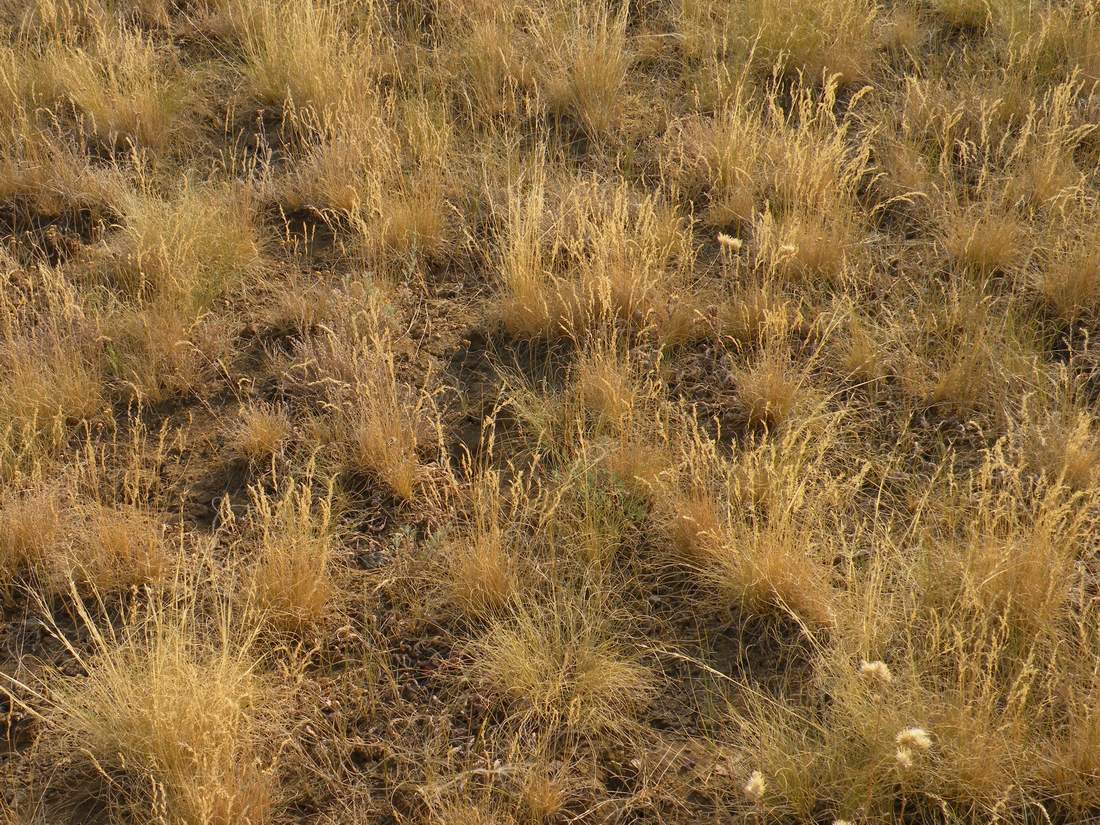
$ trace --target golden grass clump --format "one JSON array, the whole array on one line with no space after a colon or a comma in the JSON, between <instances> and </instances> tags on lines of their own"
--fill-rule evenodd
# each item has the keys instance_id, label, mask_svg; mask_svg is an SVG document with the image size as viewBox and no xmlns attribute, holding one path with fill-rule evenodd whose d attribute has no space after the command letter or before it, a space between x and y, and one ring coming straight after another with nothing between
<instances>
[{"instance_id":1,"label":"golden grass clump","mask_svg":"<svg viewBox=\"0 0 1100 825\"><path fill-rule=\"evenodd\" d=\"M1038 277L1038 288L1043 300L1057 318L1069 324L1095 317L1100 308L1100 239L1094 235L1081 241L1071 240L1065 245L1069 248L1058 249L1053 259L1046 263Z\"/></svg>"},{"instance_id":2,"label":"golden grass clump","mask_svg":"<svg viewBox=\"0 0 1100 825\"><path fill-rule=\"evenodd\" d=\"M1044 778L1046 787L1066 790L1060 804L1072 815L1081 815L1097 803L1096 787L1087 779L1097 774L1096 747L1100 734L1100 725L1096 703L1095 685L1090 685L1071 701L1069 714L1063 729L1052 744L1048 753L1044 754L1050 761Z\"/></svg>"},{"instance_id":3,"label":"golden grass clump","mask_svg":"<svg viewBox=\"0 0 1100 825\"><path fill-rule=\"evenodd\" d=\"M362 107L372 102L374 77L384 46L372 3L366 5L364 31L351 32L344 11L333 5L321 2L288 2L284 0L265 0L256 4L228 3L223 15L229 28L238 41L245 86L255 100L263 105L307 109L316 114L329 113L337 109Z\"/></svg>"},{"instance_id":4,"label":"golden grass clump","mask_svg":"<svg viewBox=\"0 0 1100 825\"><path fill-rule=\"evenodd\" d=\"M472 535L460 537L445 547L449 576L447 583L450 601L465 615L475 617L500 612L514 597L518 588L516 565L500 528L487 531L475 531Z\"/></svg>"},{"instance_id":5,"label":"golden grass clump","mask_svg":"<svg viewBox=\"0 0 1100 825\"><path fill-rule=\"evenodd\" d=\"M807 545L815 539L812 535L786 525L765 528L758 525L727 527L718 545L710 547L694 572L700 582L713 593L724 610L737 608L749 613L786 615L811 627L829 627L833 622L833 603L835 598L828 569L812 556L812 550Z\"/></svg>"},{"instance_id":6,"label":"golden grass clump","mask_svg":"<svg viewBox=\"0 0 1100 825\"><path fill-rule=\"evenodd\" d=\"M1017 404L1023 401L1021 376L1034 372L1038 346L1033 329L1024 314L998 312L994 298L964 281L935 289L931 293L939 296L937 305L919 323L896 321L890 325L892 340L885 345L904 394L917 405L940 415L960 417L979 415L1007 422L1008 392L1014 392Z\"/></svg>"},{"instance_id":7,"label":"golden grass clump","mask_svg":"<svg viewBox=\"0 0 1100 825\"><path fill-rule=\"evenodd\" d=\"M974 29L982 27L987 23L996 6L1002 4L993 4L980 0L936 0L932 4L933 9L949 25L960 28L970 28Z\"/></svg>"},{"instance_id":8,"label":"golden grass clump","mask_svg":"<svg viewBox=\"0 0 1100 825\"><path fill-rule=\"evenodd\" d=\"M623 186L606 193L594 182L582 182L560 194L548 191L548 182L537 172L526 190L511 193L498 268L501 291L498 314L508 332L523 337L581 335L604 322L619 319L641 329L668 317L671 301L692 255L681 226L653 197L638 197Z\"/></svg>"},{"instance_id":9,"label":"golden grass clump","mask_svg":"<svg viewBox=\"0 0 1100 825\"><path fill-rule=\"evenodd\" d=\"M480 14L461 15L455 24L457 40L454 53L456 79L468 87L470 96L478 111L490 116L502 116L516 113L520 106L523 91L533 86L535 59L529 47L531 40L518 25L512 10L507 4L499 9L492 9Z\"/></svg>"},{"instance_id":10,"label":"golden grass clump","mask_svg":"<svg viewBox=\"0 0 1100 825\"><path fill-rule=\"evenodd\" d=\"M627 30L628 3L562 4L559 12L545 16L543 25L537 31L534 45L543 62L534 72L552 112L570 116L592 137L600 138L618 125L624 109L625 83L631 59Z\"/></svg>"},{"instance_id":11,"label":"golden grass clump","mask_svg":"<svg viewBox=\"0 0 1100 825\"><path fill-rule=\"evenodd\" d=\"M476 620L503 615L518 599L524 585L524 569L518 526L522 521L527 500L521 489L506 487L498 471L477 470L468 493L468 512L461 529L446 537L440 548L444 595L449 605L468 619Z\"/></svg>"},{"instance_id":12,"label":"golden grass clump","mask_svg":"<svg viewBox=\"0 0 1100 825\"><path fill-rule=\"evenodd\" d=\"M22 580L40 577L47 581L55 565L63 537L61 505L48 491L19 491L6 491L0 502L0 590L7 597L15 584Z\"/></svg>"},{"instance_id":13,"label":"golden grass clump","mask_svg":"<svg viewBox=\"0 0 1100 825\"><path fill-rule=\"evenodd\" d=\"M717 315L717 331L722 336L728 336L736 345L746 349L761 347L768 342L785 340L788 335L801 327L804 319L799 307L770 279L765 279L762 283L748 285L739 289L719 305Z\"/></svg>"},{"instance_id":14,"label":"golden grass clump","mask_svg":"<svg viewBox=\"0 0 1100 825\"><path fill-rule=\"evenodd\" d=\"M48 428L53 421L69 424L93 418L104 411L102 379L97 365L79 341L66 341L62 339L40 340L22 338L9 340L0 347L0 359L5 373L0 382L4 397L0 404L0 425L35 430Z\"/></svg>"},{"instance_id":15,"label":"golden grass clump","mask_svg":"<svg viewBox=\"0 0 1100 825\"><path fill-rule=\"evenodd\" d=\"M335 578L338 549L338 540L332 514L332 485L323 497L312 490L312 477L299 481L288 481L275 495L258 488L252 488L253 514L248 529L256 548L254 564L248 576L249 593L262 611L278 625L297 629L317 625L333 614L337 589Z\"/></svg>"},{"instance_id":16,"label":"golden grass clump","mask_svg":"<svg viewBox=\"0 0 1100 825\"><path fill-rule=\"evenodd\" d=\"M602 615L599 606L564 593L545 603L525 600L499 619L494 619L466 650L471 677L504 707L517 724L589 737L624 730L653 696L657 685L656 674L645 664Z\"/></svg>"},{"instance_id":17,"label":"golden grass clump","mask_svg":"<svg viewBox=\"0 0 1100 825\"><path fill-rule=\"evenodd\" d=\"M776 445L760 445L734 465L706 450L693 463L695 476L714 478L728 494L721 497L707 490L682 493L674 490L662 503L665 525L679 564L685 568L691 581L701 586L705 596L699 607L722 612L742 611L747 615L786 616L808 629L832 626L839 602L825 536L815 535L812 526L836 496L845 496L842 483L815 478L812 461L830 444L831 433L802 427L789 430ZM811 450L809 438L818 439Z\"/></svg>"},{"instance_id":18,"label":"golden grass clump","mask_svg":"<svg viewBox=\"0 0 1100 825\"><path fill-rule=\"evenodd\" d=\"M117 187L114 173L108 169L93 166L84 150L73 146L58 135L56 130L42 128L31 121L30 116L21 111L15 122L4 127L9 137L0 141L0 193L20 208L14 214L27 213L49 219L58 219L80 209L87 209L92 214L104 218Z\"/></svg>"},{"instance_id":19,"label":"golden grass clump","mask_svg":"<svg viewBox=\"0 0 1100 825\"><path fill-rule=\"evenodd\" d=\"M983 275L1010 272L1021 260L1026 251L1026 241L1022 224L1012 213L975 214L973 210L966 210L949 216L944 244L950 258L961 265Z\"/></svg>"},{"instance_id":20,"label":"golden grass clump","mask_svg":"<svg viewBox=\"0 0 1100 825\"><path fill-rule=\"evenodd\" d=\"M1026 505L1019 500L1020 489L1028 485L1026 467L995 452L988 456L976 477L967 486L944 496L941 509L929 515L927 541L940 543L939 560L928 552L929 580L941 583L928 591L927 599L960 599L963 606L1001 619L1002 629L1033 638L1054 631L1070 619L1069 611L1077 577L1076 560L1088 545L1089 524L1075 504L1076 494L1064 485L1062 476L1045 476L1035 489L1033 499Z\"/></svg>"},{"instance_id":21,"label":"golden grass clump","mask_svg":"<svg viewBox=\"0 0 1100 825\"><path fill-rule=\"evenodd\" d=\"M790 213L776 220L770 213L764 213L756 228L761 257L768 268L786 280L819 279L826 282L836 281L843 275L849 256L853 253L856 240L852 225L815 216Z\"/></svg>"},{"instance_id":22,"label":"golden grass clump","mask_svg":"<svg viewBox=\"0 0 1100 825\"><path fill-rule=\"evenodd\" d=\"M97 27L91 41L84 47L74 47L58 42L48 48L35 69L44 92L72 104L85 130L109 147L126 149L126 141L161 151L179 151L198 135L202 87L179 66L174 51L162 48L142 32L134 29Z\"/></svg>"},{"instance_id":23,"label":"golden grass clump","mask_svg":"<svg viewBox=\"0 0 1100 825\"><path fill-rule=\"evenodd\" d=\"M580 407L594 419L597 427L615 432L629 431L636 419L643 415L647 405L647 397L652 391L641 374L640 366L631 362L630 355L623 344L617 341L605 342L595 341L578 358L573 378L574 392Z\"/></svg>"},{"instance_id":24,"label":"golden grass clump","mask_svg":"<svg viewBox=\"0 0 1100 825\"><path fill-rule=\"evenodd\" d=\"M260 262L261 246L254 220L254 207L247 190L223 186L194 186L187 184L167 198L148 191L127 192L122 195L119 207L124 217L123 227L108 241L104 266L111 282L129 297L164 296L201 309L238 286L245 277L256 270Z\"/></svg>"},{"instance_id":25,"label":"golden grass clump","mask_svg":"<svg viewBox=\"0 0 1100 825\"><path fill-rule=\"evenodd\" d=\"M345 468L355 473L364 474L381 482L387 490L400 500L413 500L426 473L420 456L430 436L431 398L402 382L397 375L394 355L385 339L376 338L362 342L365 346L361 353L348 354L347 366L351 374L349 383L335 391L335 425Z\"/></svg>"},{"instance_id":26,"label":"golden grass clump","mask_svg":"<svg viewBox=\"0 0 1100 825\"><path fill-rule=\"evenodd\" d=\"M396 160L392 153L394 136L386 130L385 125L369 114L357 116L339 113L320 117L313 126L305 156L286 178L274 182L277 195L289 211L312 209L322 212L329 210L348 215L354 213L372 198L372 187Z\"/></svg>"},{"instance_id":27,"label":"golden grass clump","mask_svg":"<svg viewBox=\"0 0 1100 825\"><path fill-rule=\"evenodd\" d=\"M1018 430L1018 437L1022 443L1021 449L1029 466L1038 473L1053 481L1064 484L1073 490L1086 490L1097 480L1100 457L1100 444L1093 419L1086 413L1078 409L1070 408L1063 410L1056 410L1045 415L1035 413L1035 418Z\"/></svg>"},{"instance_id":28,"label":"golden grass clump","mask_svg":"<svg viewBox=\"0 0 1100 825\"><path fill-rule=\"evenodd\" d=\"M848 320L848 338L840 357L840 367L844 375L849 376L852 380L868 385L875 384L885 379L889 375L890 366L877 332L861 319L853 315Z\"/></svg>"},{"instance_id":29,"label":"golden grass clump","mask_svg":"<svg viewBox=\"0 0 1100 825\"><path fill-rule=\"evenodd\" d=\"M72 492L59 489L66 486L66 479L52 479L50 483L8 494L0 505L0 588L9 595L14 584L23 583L48 596L62 595L75 588L83 595L104 599L163 582L172 569L175 553L170 549L163 520L147 509L127 503L114 504L74 502Z\"/></svg>"},{"instance_id":30,"label":"golden grass clump","mask_svg":"<svg viewBox=\"0 0 1100 825\"><path fill-rule=\"evenodd\" d=\"M716 228L738 230L747 228L771 211L773 220L790 220L792 225L828 221L834 246L854 234L860 222L857 193L865 183L870 164L870 147L866 136L855 142L846 139L852 125L836 114L837 83L832 79L818 92L801 83L795 85L791 101L781 108L774 91L761 99L753 96L742 79L730 89L713 119L691 118L670 134L669 172L690 196L706 196L705 222Z\"/></svg>"},{"instance_id":31,"label":"golden grass clump","mask_svg":"<svg viewBox=\"0 0 1100 825\"><path fill-rule=\"evenodd\" d=\"M1059 531L1073 526L1056 522L1025 528L1017 528L1007 535L1001 530L987 528L981 532L967 537L963 547L959 549L959 568L952 573L962 577L963 585L982 610L999 611L1031 632L1058 625L1072 583L1072 534L1064 535Z\"/></svg>"},{"instance_id":32,"label":"golden grass clump","mask_svg":"<svg viewBox=\"0 0 1100 825\"><path fill-rule=\"evenodd\" d=\"M267 821L275 798L271 776L260 759L264 749L259 721L273 712L270 690L258 672L249 637L236 638L232 627L196 628L191 607L158 609L120 629L118 638L93 629L94 652L79 655L86 675L58 685L50 720L70 744L79 743L81 754L102 776L123 809L142 810L151 805L163 810L169 821L207 825L232 822L259 823Z\"/></svg>"},{"instance_id":33,"label":"golden grass clump","mask_svg":"<svg viewBox=\"0 0 1100 825\"><path fill-rule=\"evenodd\" d=\"M551 821L565 812L569 797L569 789L566 781L543 768L535 768L525 777L521 792L521 802L524 813L534 822L542 822Z\"/></svg>"},{"instance_id":34,"label":"golden grass clump","mask_svg":"<svg viewBox=\"0 0 1100 825\"><path fill-rule=\"evenodd\" d=\"M804 384L804 378L792 372L788 362L780 355L764 353L752 365L735 369L735 378L740 406L745 422L750 426L775 428L787 421L807 394Z\"/></svg>"},{"instance_id":35,"label":"golden grass clump","mask_svg":"<svg viewBox=\"0 0 1100 825\"><path fill-rule=\"evenodd\" d=\"M142 308L124 308L104 319L103 333L108 383L120 397L155 404L186 395L204 386L215 372L217 363L226 353L229 346L224 325L218 318L206 317L194 320L192 308L181 308L160 301Z\"/></svg>"},{"instance_id":36,"label":"golden grass clump","mask_svg":"<svg viewBox=\"0 0 1100 825\"><path fill-rule=\"evenodd\" d=\"M256 404L242 409L239 418L231 432L231 442L234 449L247 460L253 462L265 461L279 453L291 434L291 422L285 410L277 406L262 404Z\"/></svg>"},{"instance_id":37,"label":"golden grass clump","mask_svg":"<svg viewBox=\"0 0 1100 825\"><path fill-rule=\"evenodd\" d=\"M74 528L75 533L61 560L57 574L65 577L57 585L62 588L65 580L74 581L79 588L99 594L122 593L162 581L171 571L174 555L168 546L163 527L152 515L132 506L111 507L99 506L89 512L73 514L70 518L79 517L79 525Z\"/></svg>"},{"instance_id":38,"label":"golden grass clump","mask_svg":"<svg viewBox=\"0 0 1100 825\"><path fill-rule=\"evenodd\" d=\"M1026 481L997 451L990 452L973 488L937 497L936 512L921 516L919 530L928 532L915 566L902 571L896 565L903 546L892 539L877 543L881 554L849 601L837 603L837 630L815 657L816 677L834 700L810 742L799 738L801 704L776 705L759 696L730 712L737 735L764 735L752 758L766 776L775 777L774 813L792 817L821 804L837 805L837 812L871 817L934 786L953 804L964 802L987 812L1002 804L1005 792L1020 780L1019 755L1037 758L1045 746L1038 743L1051 723L1051 688L1064 680L1078 685L1079 674L1037 670L1029 663L1059 657L1047 633L1071 619L1066 599L1077 579L1055 559L1064 550L1071 556L1080 552L1078 525L1060 520L1073 517L1065 496L1051 487L1035 505L1023 505L1015 485ZM950 573L944 566L945 554L979 566L1003 549L1004 566ZM992 690L1010 692L1014 699L994 713L983 698ZM906 649L905 658L887 663L869 658L877 651ZM884 576L901 574L907 582L903 591L882 587ZM981 535L979 549L970 543L956 555L949 534L965 541ZM1047 766L1029 774L1028 781L1049 782ZM1064 535L1069 543L1056 548L1038 537ZM1046 556L1045 562L1020 564L1020 556ZM925 640L921 648L907 646L910 633Z\"/></svg>"},{"instance_id":39,"label":"golden grass clump","mask_svg":"<svg viewBox=\"0 0 1100 825\"><path fill-rule=\"evenodd\" d=\"M398 103L389 98L358 111L340 111L304 121L310 145L304 160L292 173L273 182L273 193L288 211L309 210L324 220L350 229L350 252L362 255L373 263L419 255L423 260L441 262L454 253L458 239L451 202L461 191L461 178L452 164L453 124L444 109L406 102Z\"/></svg>"},{"instance_id":40,"label":"golden grass clump","mask_svg":"<svg viewBox=\"0 0 1100 825\"><path fill-rule=\"evenodd\" d=\"M353 469L376 475L394 495L403 500L412 500L423 475L423 469L418 457L418 451L422 442L421 425L417 420L400 417L399 386L381 378L381 384L374 386L383 394L361 397L364 407L348 421L348 461Z\"/></svg>"},{"instance_id":41,"label":"golden grass clump","mask_svg":"<svg viewBox=\"0 0 1100 825\"><path fill-rule=\"evenodd\" d=\"M875 25L877 6L865 0L828 0L815 4L802 3L797 0L754 0L745 11L745 19L758 27L758 32L746 31L747 36L756 38L754 44L763 67L768 68L777 60L783 62L788 71L801 73L812 82L822 82L831 76L846 84L868 80L873 72L876 46Z\"/></svg>"}]
</instances>

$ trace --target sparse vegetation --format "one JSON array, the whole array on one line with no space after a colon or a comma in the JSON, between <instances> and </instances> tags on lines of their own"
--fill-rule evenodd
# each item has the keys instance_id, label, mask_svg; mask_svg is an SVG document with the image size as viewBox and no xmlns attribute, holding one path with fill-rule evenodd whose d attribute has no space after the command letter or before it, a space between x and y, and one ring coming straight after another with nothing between
<instances>
[{"instance_id":1,"label":"sparse vegetation","mask_svg":"<svg viewBox=\"0 0 1100 825\"><path fill-rule=\"evenodd\" d=\"M1085 823L1100 816L1100 8L1094 0L16 0L0 3L0 822L150 823L154 825L700 823Z\"/></svg>"}]
</instances>

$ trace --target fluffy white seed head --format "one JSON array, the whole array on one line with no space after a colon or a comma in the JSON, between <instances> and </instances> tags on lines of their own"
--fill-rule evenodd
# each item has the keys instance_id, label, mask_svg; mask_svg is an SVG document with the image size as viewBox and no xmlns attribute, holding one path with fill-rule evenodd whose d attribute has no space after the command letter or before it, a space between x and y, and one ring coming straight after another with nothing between
<instances>
[{"instance_id":1,"label":"fluffy white seed head","mask_svg":"<svg viewBox=\"0 0 1100 825\"><path fill-rule=\"evenodd\" d=\"M903 769L910 769L913 765L913 753L908 747L899 747L895 753L895 759L898 765Z\"/></svg>"},{"instance_id":2,"label":"fluffy white seed head","mask_svg":"<svg viewBox=\"0 0 1100 825\"><path fill-rule=\"evenodd\" d=\"M895 740L898 745L917 751L927 751L931 746L932 742L928 732L921 728L917 727L911 727L902 730L897 734Z\"/></svg>"},{"instance_id":3,"label":"fluffy white seed head","mask_svg":"<svg viewBox=\"0 0 1100 825\"><path fill-rule=\"evenodd\" d=\"M755 803L759 803L763 798L766 788L766 784L762 773L758 770L754 770L751 775L743 790L747 798Z\"/></svg>"},{"instance_id":4,"label":"fluffy white seed head","mask_svg":"<svg viewBox=\"0 0 1100 825\"><path fill-rule=\"evenodd\" d=\"M884 661L873 661L861 660L860 669L861 674L884 684L890 684L893 680L892 673Z\"/></svg>"},{"instance_id":5,"label":"fluffy white seed head","mask_svg":"<svg viewBox=\"0 0 1100 825\"><path fill-rule=\"evenodd\" d=\"M717 237L718 241L723 248L731 252L737 252L741 250L743 244L742 240L724 233L718 233Z\"/></svg>"}]
</instances>

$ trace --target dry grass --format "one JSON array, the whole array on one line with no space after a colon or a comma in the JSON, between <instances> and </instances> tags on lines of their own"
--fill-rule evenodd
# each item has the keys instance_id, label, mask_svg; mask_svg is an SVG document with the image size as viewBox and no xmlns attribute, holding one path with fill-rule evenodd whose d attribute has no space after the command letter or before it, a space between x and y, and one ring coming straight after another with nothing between
<instances>
[{"instance_id":1,"label":"dry grass","mask_svg":"<svg viewBox=\"0 0 1100 825\"><path fill-rule=\"evenodd\" d=\"M826 77L834 76L844 83L861 82L871 76L876 48L874 22L878 8L876 4L862 0L832 0L812 5L790 0L757 0L748 8L746 33L752 35L755 27L759 27L757 47L764 67L781 58L785 60L787 71L804 73L811 81L820 82Z\"/></svg>"},{"instance_id":2,"label":"dry grass","mask_svg":"<svg viewBox=\"0 0 1100 825\"><path fill-rule=\"evenodd\" d=\"M1046 261L1037 278L1038 288L1044 301L1056 317L1066 323L1072 324L1083 318L1092 318L1100 309L1100 239L1092 231L1082 238L1067 237L1054 253L1051 260Z\"/></svg>"},{"instance_id":3,"label":"dry grass","mask_svg":"<svg viewBox=\"0 0 1100 825\"><path fill-rule=\"evenodd\" d=\"M37 340L23 338L6 341L2 351L5 374L3 381L4 398L1 416L8 426L24 423L32 428L47 428L53 420L71 423L92 418L102 411L104 403L101 381L94 364L81 347L61 340Z\"/></svg>"},{"instance_id":4,"label":"dry grass","mask_svg":"<svg viewBox=\"0 0 1100 825\"><path fill-rule=\"evenodd\" d=\"M49 45L37 67L44 96L71 104L86 131L95 138L110 147L125 146L127 142L158 151L179 151L194 139L200 126L196 116L202 93L201 79L188 76L177 62L177 55L138 31L129 28L109 29L96 27L86 45L75 47L60 42Z\"/></svg>"},{"instance_id":5,"label":"dry grass","mask_svg":"<svg viewBox=\"0 0 1100 825\"><path fill-rule=\"evenodd\" d=\"M375 341L369 345L373 350L357 376L349 396L344 399L338 424L345 440L346 464L351 471L371 475L378 479L398 498L408 500L414 497L423 474L419 453L428 436L427 399L421 394L398 381L392 353L384 349L383 343Z\"/></svg>"},{"instance_id":6,"label":"dry grass","mask_svg":"<svg viewBox=\"0 0 1100 825\"><path fill-rule=\"evenodd\" d=\"M265 105L310 109L319 114L343 107L357 108L370 103L373 91L372 80L381 48L374 25L373 4L367 4L357 21L363 28L353 33L342 11L325 3L266 0L257 4L225 3L222 15L225 26L236 40L242 59L244 86L255 101Z\"/></svg>"},{"instance_id":7,"label":"dry grass","mask_svg":"<svg viewBox=\"0 0 1100 825\"><path fill-rule=\"evenodd\" d=\"M248 575L248 592L264 613L279 625L297 629L319 624L335 612L334 600L337 588L334 578L339 548L332 516L332 489L331 484L325 497L316 496L311 488L312 477L308 476L301 482L288 482L276 497L256 488L252 492L251 522L248 526L249 538L256 546L254 566Z\"/></svg>"},{"instance_id":8,"label":"dry grass","mask_svg":"<svg viewBox=\"0 0 1100 825\"><path fill-rule=\"evenodd\" d=\"M0 513L0 582L7 596L15 584L38 572L44 573L56 555L62 529L59 503L46 493L38 491L29 491L21 494L9 492L5 495Z\"/></svg>"},{"instance_id":9,"label":"dry grass","mask_svg":"<svg viewBox=\"0 0 1100 825\"><path fill-rule=\"evenodd\" d=\"M1057 823L1093 821L1100 810L1100 617L1095 598L1100 540L1100 11L1093 0L502 0L0 0L0 661L0 821L174 825L420 823Z\"/></svg>"},{"instance_id":10,"label":"dry grass","mask_svg":"<svg viewBox=\"0 0 1100 825\"><path fill-rule=\"evenodd\" d=\"M461 612L470 616L478 616L499 611L514 597L517 587L515 565L501 536L496 532L486 535L476 534L472 537L461 539L445 547L448 569L447 585L450 592L450 599Z\"/></svg>"},{"instance_id":11,"label":"dry grass","mask_svg":"<svg viewBox=\"0 0 1100 825\"><path fill-rule=\"evenodd\" d=\"M791 416L804 393L801 378L794 374L782 356L766 353L750 366L736 371L735 378L740 406L746 421L750 426L778 427Z\"/></svg>"},{"instance_id":12,"label":"dry grass","mask_svg":"<svg viewBox=\"0 0 1100 825\"><path fill-rule=\"evenodd\" d=\"M258 672L252 637L223 603L208 617L199 615L195 602L177 595L122 622L104 628L81 606L78 619L90 634L90 645L84 649L68 648L82 675L74 679L55 669L37 677L50 694L46 723L57 748L78 746L79 762L94 775L102 802L122 815L153 809L166 821L188 823L266 822L274 800L266 758L275 751L261 736L262 725L277 717L272 687ZM81 767L68 771L75 780L81 776ZM34 687L26 687L31 695L41 695Z\"/></svg>"},{"instance_id":13,"label":"dry grass","mask_svg":"<svg viewBox=\"0 0 1100 825\"><path fill-rule=\"evenodd\" d=\"M239 419L232 436L232 445L239 454L250 462L259 462L266 461L280 452L291 433L291 422L285 410L270 405L254 404L241 410Z\"/></svg>"},{"instance_id":14,"label":"dry grass","mask_svg":"<svg viewBox=\"0 0 1100 825\"><path fill-rule=\"evenodd\" d=\"M124 228L113 237L106 250L109 257L104 265L112 284L129 296L142 297L168 296L176 300L185 299L201 308L239 286L242 279L257 267L260 259L260 249L247 190L235 190L229 187L196 187L186 184L169 199L145 192L122 193L119 208L125 220Z\"/></svg>"},{"instance_id":15,"label":"dry grass","mask_svg":"<svg viewBox=\"0 0 1100 825\"><path fill-rule=\"evenodd\" d=\"M551 191L541 169L530 171L531 182L525 189L510 194L498 268L501 291L498 314L505 328L513 334L528 337L584 336L595 327L618 319L637 329L650 328L669 316L670 303L693 256L678 217L662 209L656 197L639 195L620 185L606 198L597 181L565 181L559 191Z\"/></svg>"},{"instance_id":16,"label":"dry grass","mask_svg":"<svg viewBox=\"0 0 1100 825\"><path fill-rule=\"evenodd\" d=\"M594 5L561 3L561 10L546 16L536 35L533 46L541 64L535 74L551 112L572 117L589 135L599 138L619 124L623 114L626 78L631 61L626 30L629 4Z\"/></svg>"},{"instance_id":17,"label":"dry grass","mask_svg":"<svg viewBox=\"0 0 1100 825\"><path fill-rule=\"evenodd\" d=\"M655 689L655 675L619 640L600 607L567 595L553 599L551 611L544 605L521 604L505 616L491 622L481 635L474 638L466 651L471 677L514 716L517 724L567 731L579 736L592 736L622 730L636 713L645 706Z\"/></svg>"},{"instance_id":18,"label":"dry grass","mask_svg":"<svg viewBox=\"0 0 1100 825\"><path fill-rule=\"evenodd\" d=\"M80 521L62 562L64 578L77 582L81 588L102 594L124 592L162 581L169 572L174 554L168 547L162 526L149 514L133 507L106 507L100 506L86 513L73 514Z\"/></svg>"}]
</instances>

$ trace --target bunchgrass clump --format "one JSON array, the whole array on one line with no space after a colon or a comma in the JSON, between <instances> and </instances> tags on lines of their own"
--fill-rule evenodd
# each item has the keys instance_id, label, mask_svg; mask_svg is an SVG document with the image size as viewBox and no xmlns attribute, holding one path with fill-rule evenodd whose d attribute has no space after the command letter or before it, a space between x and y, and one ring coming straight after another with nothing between
<instances>
[{"instance_id":1,"label":"bunchgrass clump","mask_svg":"<svg viewBox=\"0 0 1100 825\"><path fill-rule=\"evenodd\" d=\"M263 737L263 722L276 718L270 684L256 668L259 660L251 630L235 626L239 617L223 612L211 626L188 597L182 604L154 608L121 626L100 629L89 614L81 614L92 636L91 652L74 652L84 674L75 680L53 674L50 722L68 746L78 746L81 757L97 774L120 810L161 809L169 821L210 825L233 822L262 823L268 821L274 800L272 777L262 757L274 753Z\"/></svg>"}]
</instances>

